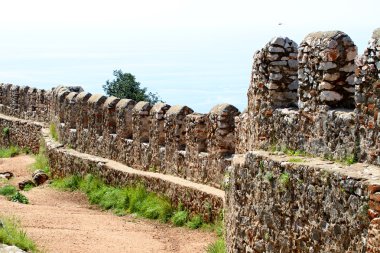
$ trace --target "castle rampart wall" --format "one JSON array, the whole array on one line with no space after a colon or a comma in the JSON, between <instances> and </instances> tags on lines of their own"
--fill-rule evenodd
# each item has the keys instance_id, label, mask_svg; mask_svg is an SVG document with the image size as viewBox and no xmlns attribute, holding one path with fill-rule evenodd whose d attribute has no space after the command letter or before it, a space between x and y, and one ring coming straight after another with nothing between
<instances>
[{"instance_id":1,"label":"castle rampart wall","mask_svg":"<svg viewBox=\"0 0 380 253\"><path fill-rule=\"evenodd\" d=\"M374 34L363 56L357 58L357 49L354 43L347 34L339 31L311 33L307 35L298 48L298 79L294 79L294 72L291 67L297 64L290 60L281 62L283 69L278 73L274 73L272 68L262 67L267 66L279 65L276 52L281 50L283 59L294 59L294 53L283 53L284 48L274 49L277 45L291 40L287 38L274 38L260 51L255 54L250 87L248 93L248 109L236 119L237 153L244 153L251 150L260 149L287 149L298 150L313 155L330 159L343 160L353 156L357 161L379 164L377 139L378 132L376 86L379 81L379 54L380 44L377 30ZM296 99L289 100L289 88L298 87ZM279 102L287 99L287 103ZM280 87L285 88L279 92Z\"/></svg>"},{"instance_id":2,"label":"castle rampart wall","mask_svg":"<svg viewBox=\"0 0 380 253\"><path fill-rule=\"evenodd\" d=\"M306 36L299 46L289 38L276 37L254 55L251 80L248 92L248 107L242 114L234 106L226 104L215 105L206 115L197 113L187 106L179 105L172 106L162 103L151 105L146 102L140 102L84 92L80 87L58 87L48 91L6 84L0 84L0 113L21 119L41 122L32 127L25 123L10 124L7 120L0 120L0 127L10 128L9 139L2 138L2 145L12 143L23 146L30 146L35 153L38 147L37 138L25 138L23 132L33 134L43 125L53 124L58 128L59 140L66 148L116 161L142 171L158 172L221 188L222 181L227 190L227 245L230 252L380 252L380 177L379 172L380 158L379 143L380 111L379 94L380 80L380 29L374 33L363 55L357 57L357 48L348 35L339 31L313 33ZM70 173L69 164L76 161L76 157L69 155L65 161L66 151L61 152L54 149L51 154L52 162L59 173L59 161L65 165L63 173ZM289 151L307 155L293 162L283 154ZM335 160L361 162L351 166L339 165ZM104 176L109 178L108 167L101 167L105 172ZM84 171L91 171L90 161ZM147 179L148 184L154 184L155 180ZM214 205L220 204L220 198Z\"/></svg>"}]
</instances>

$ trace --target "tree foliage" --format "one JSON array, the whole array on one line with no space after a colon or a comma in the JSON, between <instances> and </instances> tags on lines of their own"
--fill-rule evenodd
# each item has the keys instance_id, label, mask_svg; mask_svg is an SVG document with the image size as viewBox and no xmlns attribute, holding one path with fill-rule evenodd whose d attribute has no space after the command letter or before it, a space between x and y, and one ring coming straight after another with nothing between
<instances>
[{"instance_id":1,"label":"tree foliage","mask_svg":"<svg viewBox=\"0 0 380 253\"><path fill-rule=\"evenodd\" d=\"M129 73L123 73L122 70L114 70L113 73L115 79L111 81L107 80L105 85L103 85L103 89L107 95L122 98L126 98L135 100L137 102L142 101L146 101L154 104L161 101L157 93L147 92L147 88L141 88L139 82L137 82L135 76Z\"/></svg>"}]
</instances>

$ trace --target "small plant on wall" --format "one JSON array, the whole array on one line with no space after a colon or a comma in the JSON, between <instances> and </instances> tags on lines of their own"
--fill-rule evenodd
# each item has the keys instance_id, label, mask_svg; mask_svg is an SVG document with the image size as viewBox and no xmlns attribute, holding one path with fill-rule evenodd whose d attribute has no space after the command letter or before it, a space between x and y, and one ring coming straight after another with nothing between
<instances>
[{"instance_id":1,"label":"small plant on wall","mask_svg":"<svg viewBox=\"0 0 380 253\"><path fill-rule=\"evenodd\" d=\"M9 136L10 130L10 128L8 127L4 127L2 131L3 132L3 136Z\"/></svg>"},{"instance_id":2,"label":"small plant on wall","mask_svg":"<svg viewBox=\"0 0 380 253\"><path fill-rule=\"evenodd\" d=\"M10 133L10 129L9 127L5 127L2 129L3 141L5 142L4 144L8 146L10 145L10 136L9 138Z\"/></svg>"},{"instance_id":3,"label":"small plant on wall","mask_svg":"<svg viewBox=\"0 0 380 253\"><path fill-rule=\"evenodd\" d=\"M285 173L287 172L283 173L282 173L279 178L279 181L278 181L280 185L281 190L284 191L288 188L290 187L290 177L289 173Z\"/></svg>"}]
</instances>

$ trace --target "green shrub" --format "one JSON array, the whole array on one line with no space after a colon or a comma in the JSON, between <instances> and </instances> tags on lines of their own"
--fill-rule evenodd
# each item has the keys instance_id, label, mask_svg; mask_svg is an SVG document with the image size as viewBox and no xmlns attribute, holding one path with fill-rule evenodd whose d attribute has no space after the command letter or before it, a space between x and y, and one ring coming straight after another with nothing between
<instances>
[{"instance_id":1,"label":"green shrub","mask_svg":"<svg viewBox=\"0 0 380 253\"><path fill-rule=\"evenodd\" d=\"M26 196L19 192L16 192L15 194L10 197L10 199L11 201L20 203L24 204L28 204L29 202L28 198Z\"/></svg>"},{"instance_id":2,"label":"green shrub","mask_svg":"<svg viewBox=\"0 0 380 253\"><path fill-rule=\"evenodd\" d=\"M176 226L182 226L187 222L188 218L188 212L186 211L179 211L175 212L171 219L172 223Z\"/></svg>"},{"instance_id":3,"label":"green shrub","mask_svg":"<svg viewBox=\"0 0 380 253\"><path fill-rule=\"evenodd\" d=\"M38 252L37 248L34 242L28 238L26 234L23 230L19 228L19 222L14 219L4 218L6 217L0 217L0 219L2 222L3 226L0 227L0 242L9 245L14 245L25 251L32 252Z\"/></svg>"},{"instance_id":4,"label":"green shrub","mask_svg":"<svg viewBox=\"0 0 380 253\"><path fill-rule=\"evenodd\" d=\"M17 193L17 191L16 187L15 187L11 185L7 185L0 188L0 195L7 196L11 196Z\"/></svg>"}]
</instances>

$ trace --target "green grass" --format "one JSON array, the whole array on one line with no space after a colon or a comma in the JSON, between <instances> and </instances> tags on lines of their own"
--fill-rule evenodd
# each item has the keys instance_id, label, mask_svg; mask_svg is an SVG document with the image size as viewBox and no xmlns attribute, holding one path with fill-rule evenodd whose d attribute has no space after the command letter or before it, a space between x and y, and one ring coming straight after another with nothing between
<instances>
[{"instance_id":1,"label":"green grass","mask_svg":"<svg viewBox=\"0 0 380 253\"><path fill-rule=\"evenodd\" d=\"M279 178L279 182L281 186L281 187L286 188L290 185L290 177L289 173L282 173Z\"/></svg>"},{"instance_id":2,"label":"green grass","mask_svg":"<svg viewBox=\"0 0 380 253\"><path fill-rule=\"evenodd\" d=\"M10 147L6 148L1 148L0 151L0 158L8 158L13 157L19 154L20 152L20 151L19 147L11 145Z\"/></svg>"},{"instance_id":3,"label":"green grass","mask_svg":"<svg viewBox=\"0 0 380 253\"><path fill-rule=\"evenodd\" d=\"M110 210L119 215L123 215L127 213L134 213L140 216L151 219L158 219L163 222L167 222L172 215L173 211L172 207L168 199L164 197L148 191L142 186L140 185L133 187L124 187L124 188L109 186L97 177L89 174L82 178L77 175L72 176L61 179L54 180L52 184L55 188L74 191L77 190L83 191L87 196L90 203L98 205L105 210Z\"/></svg>"},{"instance_id":4,"label":"green grass","mask_svg":"<svg viewBox=\"0 0 380 253\"><path fill-rule=\"evenodd\" d=\"M19 228L19 224L20 225L18 221L14 219L7 218L0 216L0 220L2 224L2 226L0 226L0 242L9 245L14 245L25 251L30 252L39 252L34 242L30 239L28 237L25 232L21 229Z\"/></svg>"},{"instance_id":5,"label":"green grass","mask_svg":"<svg viewBox=\"0 0 380 253\"><path fill-rule=\"evenodd\" d=\"M188 216L189 216L187 211L183 210L180 210L175 212L171 219L171 222L176 226L181 226L185 225L185 224L188 220Z\"/></svg>"},{"instance_id":6,"label":"green grass","mask_svg":"<svg viewBox=\"0 0 380 253\"><path fill-rule=\"evenodd\" d=\"M201 216L200 215L196 215L194 216L185 224L186 226L187 227L191 229L196 229L201 228L204 222Z\"/></svg>"},{"instance_id":7,"label":"green grass","mask_svg":"<svg viewBox=\"0 0 380 253\"><path fill-rule=\"evenodd\" d=\"M50 123L50 124L49 128L51 137L56 141L58 141L58 133L56 127L57 126L53 123Z\"/></svg>"},{"instance_id":8,"label":"green grass","mask_svg":"<svg viewBox=\"0 0 380 253\"><path fill-rule=\"evenodd\" d=\"M13 195L17 193L17 191L16 187L15 187L11 185L6 185L0 188L0 195L6 196L8 197Z\"/></svg>"},{"instance_id":9,"label":"green grass","mask_svg":"<svg viewBox=\"0 0 380 253\"><path fill-rule=\"evenodd\" d=\"M28 191L35 187L36 186L32 183L29 183L25 185L23 191Z\"/></svg>"},{"instance_id":10,"label":"green grass","mask_svg":"<svg viewBox=\"0 0 380 253\"><path fill-rule=\"evenodd\" d=\"M124 215L128 213L132 213L138 216L150 219L157 219L163 222L170 222L177 226L185 226L192 229L202 228L211 231L215 231L218 233L219 227L222 227L222 221L219 221L214 224L205 223L200 215L189 215L180 203L177 209L173 208L168 198L146 190L144 186L140 185L127 187L115 187L107 185L98 177L88 173L85 177L74 175L60 179L55 179L52 184L52 187L63 190L76 191L78 190L84 192L87 196L90 203L97 205L104 210L110 210L119 215Z\"/></svg>"},{"instance_id":11,"label":"green grass","mask_svg":"<svg viewBox=\"0 0 380 253\"><path fill-rule=\"evenodd\" d=\"M283 152L287 155L292 156L308 156L308 154L303 150L294 150L286 147L282 147L281 150Z\"/></svg>"},{"instance_id":12,"label":"green grass","mask_svg":"<svg viewBox=\"0 0 380 253\"><path fill-rule=\"evenodd\" d=\"M353 155L348 155L344 157L343 162L347 165L351 165L357 162L357 160L355 156L356 155L351 154Z\"/></svg>"},{"instance_id":13,"label":"green grass","mask_svg":"<svg viewBox=\"0 0 380 253\"><path fill-rule=\"evenodd\" d=\"M225 242L223 238L219 238L217 241L211 244L207 247L207 253L226 253L226 247Z\"/></svg>"},{"instance_id":14,"label":"green grass","mask_svg":"<svg viewBox=\"0 0 380 253\"><path fill-rule=\"evenodd\" d=\"M29 202L29 201L26 196L19 192L14 186L10 185L6 185L0 188L0 195L6 196L10 201L16 202L24 204L28 204Z\"/></svg>"},{"instance_id":15,"label":"green grass","mask_svg":"<svg viewBox=\"0 0 380 253\"><path fill-rule=\"evenodd\" d=\"M48 157L47 158L45 144L41 141L40 145L39 152L36 156L35 154L35 161L32 165L32 169L33 171L37 170L41 170L50 176L50 169Z\"/></svg>"}]
</instances>

